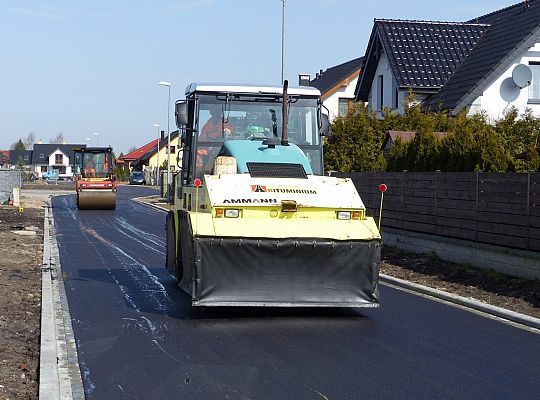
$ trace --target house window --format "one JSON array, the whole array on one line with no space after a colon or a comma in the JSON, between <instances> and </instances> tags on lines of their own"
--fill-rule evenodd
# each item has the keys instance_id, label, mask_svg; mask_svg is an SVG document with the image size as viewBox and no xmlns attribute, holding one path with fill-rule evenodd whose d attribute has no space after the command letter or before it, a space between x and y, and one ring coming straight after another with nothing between
<instances>
[{"instance_id":1,"label":"house window","mask_svg":"<svg viewBox=\"0 0 540 400\"><path fill-rule=\"evenodd\" d=\"M338 108L338 116L342 117L347 116L347 115L349 111L349 107L350 99L346 98L339 98L338 101L339 101Z\"/></svg>"},{"instance_id":2,"label":"house window","mask_svg":"<svg viewBox=\"0 0 540 400\"><path fill-rule=\"evenodd\" d=\"M39 156L39 158L43 159L44 157L44 153L40 153Z\"/></svg>"},{"instance_id":3,"label":"house window","mask_svg":"<svg viewBox=\"0 0 540 400\"><path fill-rule=\"evenodd\" d=\"M169 146L170 152L170 154L174 154L175 152L175 147L173 146Z\"/></svg>"},{"instance_id":4,"label":"house window","mask_svg":"<svg viewBox=\"0 0 540 400\"><path fill-rule=\"evenodd\" d=\"M398 109L399 107L399 93L397 88L395 88L393 98L393 107L394 109Z\"/></svg>"},{"instance_id":5,"label":"house window","mask_svg":"<svg viewBox=\"0 0 540 400\"><path fill-rule=\"evenodd\" d=\"M28 161L29 159L29 158L26 154L24 157L24 161Z\"/></svg>"},{"instance_id":6,"label":"house window","mask_svg":"<svg viewBox=\"0 0 540 400\"><path fill-rule=\"evenodd\" d=\"M534 103L540 103L540 62L529 62L529 66L532 72L532 81L529 87L528 92L528 96L529 102Z\"/></svg>"},{"instance_id":7,"label":"house window","mask_svg":"<svg viewBox=\"0 0 540 400\"><path fill-rule=\"evenodd\" d=\"M41 172L43 173L47 172L48 167L46 166L41 166L40 169Z\"/></svg>"},{"instance_id":8,"label":"house window","mask_svg":"<svg viewBox=\"0 0 540 400\"><path fill-rule=\"evenodd\" d=\"M55 154L55 164L63 164L63 155L61 154Z\"/></svg>"},{"instance_id":9,"label":"house window","mask_svg":"<svg viewBox=\"0 0 540 400\"><path fill-rule=\"evenodd\" d=\"M377 107L380 111L383 107L384 96L383 98L384 91L384 82L383 75L379 75L377 78Z\"/></svg>"}]
</instances>

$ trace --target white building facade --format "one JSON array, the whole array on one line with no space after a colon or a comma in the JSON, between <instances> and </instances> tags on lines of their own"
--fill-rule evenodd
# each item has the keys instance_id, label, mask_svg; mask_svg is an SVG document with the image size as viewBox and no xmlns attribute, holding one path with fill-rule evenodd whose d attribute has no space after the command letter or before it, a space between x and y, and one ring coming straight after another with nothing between
<instances>
[{"instance_id":1,"label":"white building facade","mask_svg":"<svg viewBox=\"0 0 540 400\"><path fill-rule=\"evenodd\" d=\"M469 107L469 114L481 112L485 112L490 119L494 120L504 116L507 111L513 107L522 113L529 108L536 117L540 117L540 39L536 44L517 57L512 64L501 72L495 71L497 75L491 83L487 83L481 96L476 97ZM526 65L531 71L532 80L530 84L523 88L518 87L515 83L512 76L513 70L520 64Z\"/></svg>"}]
</instances>

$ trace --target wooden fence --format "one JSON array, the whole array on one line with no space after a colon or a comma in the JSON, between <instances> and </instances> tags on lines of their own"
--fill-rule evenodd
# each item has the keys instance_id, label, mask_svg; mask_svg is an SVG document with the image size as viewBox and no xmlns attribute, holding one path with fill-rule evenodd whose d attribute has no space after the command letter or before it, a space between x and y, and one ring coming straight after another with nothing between
<instances>
[{"instance_id":1,"label":"wooden fence","mask_svg":"<svg viewBox=\"0 0 540 400\"><path fill-rule=\"evenodd\" d=\"M366 206L369 215L378 218L380 202L379 184L384 183L389 187L384 197L382 226L473 241L527 250L540 251L540 172L522 173L487 173L479 172L463 173L429 172L373 173L358 173L354 172L349 174L336 173L332 176L351 177Z\"/></svg>"}]
</instances>

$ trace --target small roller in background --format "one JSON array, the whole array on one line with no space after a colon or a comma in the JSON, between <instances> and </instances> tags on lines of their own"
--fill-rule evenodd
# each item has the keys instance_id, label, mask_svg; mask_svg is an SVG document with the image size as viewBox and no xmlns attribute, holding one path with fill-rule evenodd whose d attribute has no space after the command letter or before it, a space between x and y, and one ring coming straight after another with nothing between
<instances>
[{"instance_id":1,"label":"small roller in background","mask_svg":"<svg viewBox=\"0 0 540 400\"><path fill-rule=\"evenodd\" d=\"M116 204L117 180L113 172L112 148L99 148L78 148L74 149L75 155L75 169L77 200L77 205L80 210L115 210Z\"/></svg>"}]
</instances>

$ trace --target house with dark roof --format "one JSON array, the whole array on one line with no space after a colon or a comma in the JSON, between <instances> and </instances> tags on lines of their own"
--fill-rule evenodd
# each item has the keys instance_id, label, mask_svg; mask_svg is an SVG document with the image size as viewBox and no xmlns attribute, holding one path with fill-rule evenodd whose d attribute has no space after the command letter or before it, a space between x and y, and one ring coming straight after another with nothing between
<instances>
[{"instance_id":1,"label":"house with dark roof","mask_svg":"<svg viewBox=\"0 0 540 400\"><path fill-rule=\"evenodd\" d=\"M310 86L317 88L321 93L321 98L325 107L329 110L330 121L337 116L345 116L352 108L354 97L354 92L364 57L360 57L329 68L316 74L315 78L309 82Z\"/></svg>"},{"instance_id":2,"label":"house with dark roof","mask_svg":"<svg viewBox=\"0 0 540 400\"><path fill-rule=\"evenodd\" d=\"M36 143L33 148L31 165L32 163L32 171L37 174L37 176L42 177L44 173L54 170L58 170L59 178L69 179L73 176L74 158L74 148L86 147L86 144L46 144Z\"/></svg>"},{"instance_id":3,"label":"house with dark roof","mask_svg":"<svg viewBox=\"0 0 540 400\"><path fill-rule=\"evenodd\" d=\"M409 91L415 93L417 99L427 108L448 110L454 115L465 109L468 113L484 112L493 118L500 118L511 106L522 110L529 108L540 117L540 0L528 0L465 22L445 22L375 19L355 93L355 100L367 102L370 109L379 110L386 107L403 112L403 102Z\"/></svg>"},{"instance_id":4,"label":"house with dark roof","mask_svg":"<svg viewBox=\"0 0 540 400\"><path fill-rule=\"evenodd\" d=\"M32 156L33 154L32 150L10 150L9 153L9 164L12 166L30 166L32 163Z\"/></svg>"}]
</instances>

